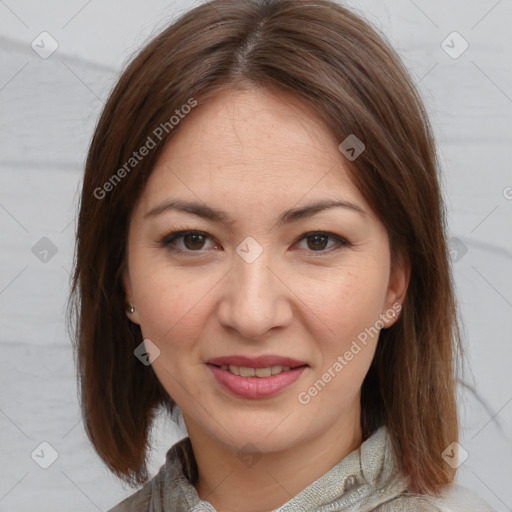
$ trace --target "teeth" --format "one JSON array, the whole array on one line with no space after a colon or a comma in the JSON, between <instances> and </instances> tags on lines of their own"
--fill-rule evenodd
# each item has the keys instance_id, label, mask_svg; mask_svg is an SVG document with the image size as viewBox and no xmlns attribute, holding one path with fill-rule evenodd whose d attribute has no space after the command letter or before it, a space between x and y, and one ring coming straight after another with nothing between
<instances>
[{"instance_id":1,"label":"teeth","mask_svg":"<svg viewBox=\"0 0 512 512\"><path fill-rule=\"evenodd\" d=\"M271 367L268 367L264 368L259 368L255 369L255 373L257 377L270 377L272 374Z\"/></svg>"},{"instance_id":2,"label":"teeth","mask_svg":"<svg viewBox=\"0 0 512 512\"><path fill-rule=\"evenodd\" d=\"M251 377L255 376L255 370L254 368L238 367L240 368L235 367L235 372L237 368L240 376L245 377ZM232 367L230 365L230 371Z\"/></svg>"},{"instance_id":3,"label":"teeth","mask_svg":"<svg viewBox=\"0 0 512 512\"><path fill-rule=\"evenodd\" d=\"M289 371L291 366L284 366L278 365L270 367L260 368L239 367L232 365L221 365L221 369L225 370L229 370L233 374L244 377L253 377L255 376L263 378L278 374L284 371Z\"/></svg>"},{"instance_id":4,"label":"teeth","mask_svg":"<svg viewBox=\"0 0 512 512\"><path fill-rule=\"evenodd\" d=\"M278 366L273 366L271 367L271 371L272 375L274 375L282 372L283 371L289 371L291 367L287 366L282 366L276 365Z\"/></svg>"}]
</instances>

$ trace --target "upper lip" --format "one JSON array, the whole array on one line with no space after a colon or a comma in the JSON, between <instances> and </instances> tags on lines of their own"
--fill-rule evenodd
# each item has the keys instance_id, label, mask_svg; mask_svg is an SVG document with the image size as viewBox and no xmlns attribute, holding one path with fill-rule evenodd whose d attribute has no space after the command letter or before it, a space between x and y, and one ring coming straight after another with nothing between
<instances>
[{"instance_id":1,"label":"upper lip","mask_svg":"<svg viewBox=\"0 0 512 512\"><path fill-rule=\"evenodd\" d=\"M217 357L208 359L207 363L220 366L222 365L255 368L262 368L274 366L289 366L292 368L302 366L308 364L303 361L297 360L289 357L274 355L264 355L256 357L251 357L240 355L233 355L229 356Z\"/></svg>"}]
</instances>

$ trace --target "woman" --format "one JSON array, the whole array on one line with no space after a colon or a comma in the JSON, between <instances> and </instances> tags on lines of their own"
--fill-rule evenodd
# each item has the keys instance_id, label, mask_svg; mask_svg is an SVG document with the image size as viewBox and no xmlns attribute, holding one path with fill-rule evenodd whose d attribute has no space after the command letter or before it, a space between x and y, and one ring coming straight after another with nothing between
<instances>
[{"instance_id":1,"label":"woman","mask_svg":"<svg viewBox=\"0 0 512 512\"><path fill-rule=\"evenodd\" d=\"M490 510L485 504L454 486L458 432L455 367L461 350L445 235L445 221L432 133L422 102L399 58L380 35L355 13L327 0L215 0L191 10L142 49L125 70L109 98L94 133L87 160L81 199L73 288L82 410L86 429L93 446L114 474L142 488L111 511L387 511ZM159 406L172 413L178 405L189 434L167 452L166 464L150 482L146 466L149 431Z\"/></svg>"}]
</instances>

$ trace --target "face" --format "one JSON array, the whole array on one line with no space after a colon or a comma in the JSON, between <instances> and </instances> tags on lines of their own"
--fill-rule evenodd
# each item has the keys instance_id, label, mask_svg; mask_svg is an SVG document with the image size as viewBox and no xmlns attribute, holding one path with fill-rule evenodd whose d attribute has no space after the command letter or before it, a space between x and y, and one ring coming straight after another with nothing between
<instances>
[{"instance_id":1,"label":"face","mask_svg":"<svg viewBox=\"0 0 512 512\"><path fill-rule=\"evenodd\" d=\"M408 274L398 266L391 272L390 249L386 230L350 179L337 141L306 106L282 93L272 94L259 89L225 91L192 112L165 147L132 214L129 231L127 264L124 277L127 300L136 309L128 318L141 326L142 335L160 350L151 366L173 400L180 406L189 431L199 432L228 446L239 447L249 442L268 452L296 446L359 422L360 389L374 354L379 331L396 321L394 304L403 300ZM340 207L306 209L314 203L339 201ZM169 202L196 203L201 209L173 207Z\"/></svg>"}]
</instances>

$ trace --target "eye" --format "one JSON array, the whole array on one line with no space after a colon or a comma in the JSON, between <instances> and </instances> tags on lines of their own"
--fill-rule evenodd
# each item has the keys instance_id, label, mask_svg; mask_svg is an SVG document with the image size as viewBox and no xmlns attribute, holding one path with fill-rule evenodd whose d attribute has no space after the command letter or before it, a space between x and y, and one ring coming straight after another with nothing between
<instances>
[{"instance_id":1,"label":"eye","mask_svg":"<svg viewBox=\"0 0 512 512\"><path fill-rule=\"evenodd\" d=\"M336 242L342 247L351 245L348 241L338 236L331 233L325 232L318 232L314 233L307 233L300 238L299 242L306 240L307 242L307 248L314 252L329 253L333 251L325 251L326 247L327 240L331 239Z\"/></svg>"},{"instance_id":2,"label":"eye","mask_svg":"<svg viewBox=\"0 0 512 512\"><path fill-rule=\"evenodd\" d=\"M161 246L173 251L185 253L190 252L198 252L204 248L204 244L206 239L211 237L205 232L194 230L188 230L186 231L177 231L167 235L159 242ZM177 241L181 241L182 243L181 247L177 247Z\"/></svg>"},{"instance_id":3,"label":"eye","mask_svg":"<svg viewBox=\"0 0 512 512\"><path fill-rule=\"evenodd\" d=\"M160 246L174 252L186 254L199 253L203 250L206 240L211 239L208 233L196 230L183 230L172 232L159 241ZM352 245L346 240L339 236L326 232L312 232L304 234L296 243L306 240L306 252L314 252L324 254L334 252L331 250L325 250L327 248L327 241L330 239L339 245L338 249L343 247ZM219 247L215 244L214 247Z\"/></svg>"}]
</instances>

